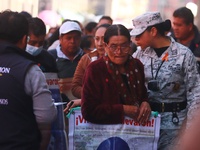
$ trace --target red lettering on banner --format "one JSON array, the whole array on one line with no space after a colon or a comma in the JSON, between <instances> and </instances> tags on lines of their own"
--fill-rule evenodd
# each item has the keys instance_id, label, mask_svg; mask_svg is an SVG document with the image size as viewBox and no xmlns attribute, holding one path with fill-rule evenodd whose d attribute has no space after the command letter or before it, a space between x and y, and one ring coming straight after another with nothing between
<instances>
[{"instance_id":1,"label":"red lettering on banner","mask_svg":"<svg viewBox=\"0 0 200 150\"><path fill-rule=\"evenodd\" d=\"M82 116L83 115L78 115L78 117L76 117L76 124L77 126L80 122L80 124L84 123L88 123L87 122Z\"/></svg>"},{"instance_id":2,"label":"red lettering on banner","mask_svg":"<svg viewBox=\"0 0 200 150\"><path fill-rule=\"evenodd\" d=\"M46 81L48 85L58 85L58 80L60 79L47 79Z\"/></svg>"},{"instance_id":3,"label":"red lettering on banner","mask_svg":"<svg viewBox=\"0 0 200 150\"><path fill-rule=\"evenodd\" d=\"M141 125L137 122L134 122L134 126L139 126Z\"/></svg>"},{"instance_id":4,"label":"red lettering on banner","mask_svg":"<svg viewBox=\"0 0 200 150\"><path fill-rule=\"evenodd\" d=\"M153 127L154 125L154 119L148 121L144 124L139 124L141 123L136 122L132 119L124 119L124 124L129 125L140 126Z\"/></svg>"},{"instance_id":5,"label":"red lettering on banner","mask_svg":"<svg viewBox=\"0 0 200 150\"><path fill-rule=\"evenodd\" d=\"M152 128L154 125L154 119L152 119Z\"/></svg>"},{"instance_id":6,"label":"red lettering on banner","mask_svg":"<svg viewBox=\"0 0 200 150\"><path fill-rule=\"evenodd\" d=\"M133 125L134 121L134 120L125 119L124 122L124 124L129 125Z\"/></svg>"},{"instance_id":7,"label":"red lettering on banner","mask_svg":"<svg viewBox=\"0 0 200 150\"><path fill-rule=\"evenodd\" d=\"M141 123L136 122L132 119L124 119L124 123L122 124L137 126L143 126L150 127L154 127L154 123L155 121L156 120L152 119L148 121L144 124L139 124ZM88 123L83 117L82 115L78 115L75 119L76 120L75 123L77 125L85 123Z\"/></svg>"},{"instance_id":8,"label":"red lettering on banner","mask_svg":"<svg viewBox=\"0 0 200 150\"><path fill-rule=\"evenodd\" d=\"M78 118L76 118L76 125L78 125Z\"/></svg>"}]
</instances>

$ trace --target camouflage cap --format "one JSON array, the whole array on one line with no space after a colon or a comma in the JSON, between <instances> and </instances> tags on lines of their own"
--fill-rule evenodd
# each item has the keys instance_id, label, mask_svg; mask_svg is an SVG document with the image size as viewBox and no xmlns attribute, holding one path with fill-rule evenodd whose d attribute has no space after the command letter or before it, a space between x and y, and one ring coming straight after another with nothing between
<instances>
[{"instance_id":1,"label":"camouflage cap","mask_svg":"<svg viewBox=\"0 0 200 150\"><path fill-rule=\"evenodd\" d=\"M131 36L136 36L142 34L147 28L148 27L153 25L158 24L163 22L162 18L159 12L149 12L145 13L137 17L132 20L133 26L133 28L131 32L130 31Z\"/></svg>"}]
</instances>

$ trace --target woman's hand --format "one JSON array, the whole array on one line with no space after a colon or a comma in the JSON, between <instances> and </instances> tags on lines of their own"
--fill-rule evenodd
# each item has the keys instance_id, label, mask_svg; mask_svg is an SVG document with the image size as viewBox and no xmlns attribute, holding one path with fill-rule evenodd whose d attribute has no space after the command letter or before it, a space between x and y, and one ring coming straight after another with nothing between
<instances>
[{"instance_id":1,"label":"woman's hand","mask_svg":"<svg viewBox=\"0 0 200 150\"><path fill-rule=\"evenodd\" d=\"M140 124L144 124L148 121L151 114L151 108L149 104L150 103L143 101L145 102L142 102L140 106L140 110L139 115L137 119Z\"/></svg>"},{"instance_id":2,"label":"woman's hand","mask_svg":"<svg viewBox=\"0 0 200 150\"><path fill-rule=\"evenodd\" d=\"M137 120L137 118L139 114L139 108L137 106L131 105L123 105L124 112L125 116L127 116L134 119L136 122Z\"/></svg>"},{"instance_id":3,"label":"woman's hand","mask_svg":"<svg viewBox=\"0 0 200 150\"><path fill-rule=\"evenodd\" d=\"M69 113L70 109L81 105L81 99L76 99L78 100L73 100L72 99L73 103L70 107L71 100L68 104L67 102L66 108L63 110L65 113Z\"/></svg>"}]
</instances>

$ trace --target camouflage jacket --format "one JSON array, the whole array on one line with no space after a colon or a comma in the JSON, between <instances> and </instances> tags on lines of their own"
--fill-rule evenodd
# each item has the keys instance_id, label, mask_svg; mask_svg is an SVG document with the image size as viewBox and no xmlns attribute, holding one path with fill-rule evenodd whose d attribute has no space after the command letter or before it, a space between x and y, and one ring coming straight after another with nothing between
<instances>
[{"instance_id":1,"label":"camouflage jacket","mask_svg":"<svg viewBox=\"0 0 200 150\"><path fill-rule=\"evenodd\" d=\"M177 113L179 120L179 124L177 125L173 124L172 119L172 112L167 112L161 113L161 129L175 129L180 128L181 125L186 116L190 119L192 119L192 115L195 109L194 108L198 107L198 102L200 105L200 77L198 71L198 64L192 52L186 47L178 43L171 37L171 43L167 50L159 58L153 49L149 47L144 50L138 50L132 55L140 60L144 64L145 78L146 86L149 81L153 79L157 80L159 84L159 91L154 91L148 90L149 101L170 103L171 102L178 102L187 101L187 108ZM165 56L165 60L162 64L162 60ZM156 79L155 79L156 73L157 75Z\"/></svg>"}]
</instances>

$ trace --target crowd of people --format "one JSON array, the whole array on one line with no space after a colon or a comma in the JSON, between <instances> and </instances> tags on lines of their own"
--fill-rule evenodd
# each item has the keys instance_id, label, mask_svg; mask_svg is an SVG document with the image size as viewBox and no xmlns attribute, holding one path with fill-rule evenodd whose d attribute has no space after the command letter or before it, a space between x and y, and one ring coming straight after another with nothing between
<instances>
[{"instance_id":1,"label":"crowd of people","mask_svg":"<svg viewBox=\"0 0 200 150\"><path fill-rule=\"evenodd\" d=\"M183 150L189 150L191 142L197 150L200 147L195 140L198 136L195 131L200 119L194 119L199 110L200 100L200 34L198 29L194 22L194 16L191 10L185 7L182 7L175 10L171 20L163 20L161 16L160 12L147 12L136 17L132 21L133 26L130 30L121 24L113 24L113 19L109 16L102 16L98 22L91 21L84 26L78 21L67 19L58 27L50 29L47 34L45 23L39 18L23 12L16 12L8 10L0 12L0 114L0 132L2 135L0 138L0 149L5 150L20 149L47 150L50 139L50 130L52 122L56 120L57 113L57 109L45 79L44 73L56 73L59 79L63 81L60 87L60 92L63 102L68 102L73 101L72 106L68 103L62 112L67 113L74 107L81 106L81 111L84 118L91 123L104 124L114 124L123 123L124 117L130 117L136 122L143 124L147 122L150 116L152 111L157 111L161 115L160 134L158 142L158 150L178 149ZM194 131L187 134L189 130ZM179 145L184 142L184 146Z\"/></svg>"}]
</instances>

